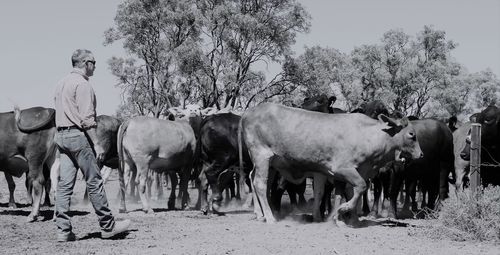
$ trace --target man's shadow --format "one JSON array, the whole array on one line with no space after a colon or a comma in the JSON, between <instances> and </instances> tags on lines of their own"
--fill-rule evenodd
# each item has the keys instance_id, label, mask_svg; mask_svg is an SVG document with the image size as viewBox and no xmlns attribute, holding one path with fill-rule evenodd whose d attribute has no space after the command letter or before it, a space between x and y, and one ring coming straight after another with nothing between
<instances>
[{"instance_id":1,"label":"man's shadow","mask_svg":"<svg viewBox=\"0 0 500 255\"><path fill-rule=\"evenodd\" d=\"M93 233L88 233L84 236L77 238L77 240L99 239L103 239L102 238L101 232L91 232ZM137 229L131 229L127 231L116 235L111 238L105 239L108 240L117 240L126 239L130 232L135 232L139 230Z\"/></svg>"}]
</instances>

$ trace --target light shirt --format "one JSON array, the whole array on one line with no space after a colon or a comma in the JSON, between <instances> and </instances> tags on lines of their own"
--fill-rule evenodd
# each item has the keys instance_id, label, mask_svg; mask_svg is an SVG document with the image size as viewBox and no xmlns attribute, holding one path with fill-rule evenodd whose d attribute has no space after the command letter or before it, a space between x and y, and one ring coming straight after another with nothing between
<instances>
[{"instance_id":1,"label":"light shirt","mask_svg":"<svg viewBox=\"0 0 500 255\"><path fill-rule=\"evenodd\" d=\"M72 72L62 79L58 84L55 93L56 126L59 127L66 127L75 125L82 129L88 129L96 126L96 100L94 91L88 80L88 78L80 69L73 69Z\"/></svg>"}]
</instances>

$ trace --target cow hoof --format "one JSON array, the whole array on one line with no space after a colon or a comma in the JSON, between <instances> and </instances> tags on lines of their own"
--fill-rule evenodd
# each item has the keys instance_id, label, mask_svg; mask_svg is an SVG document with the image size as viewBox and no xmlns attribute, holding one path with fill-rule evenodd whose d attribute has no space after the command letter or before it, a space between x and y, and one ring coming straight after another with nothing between
<instances>
[{"instance_id":1,"label":"cow hoof","mask_svg":"<svg viewBox=\"0 0 500 255\"><path fill-rule=\"evenodd\" d=\"M208 209L204 208L206 209L201 209L201 211L203 214L204 215L208 215Z\"/></svg>"},{"instance_id":2,"label":"cow hoof","mask_svg":"<svg viewBox=\"0 0 500 255\"><path fill-rule=\"evenodd\" d=\"M217 210L213 209L213 213L219 216L225 216L225 213L223 212L221 212Z\"/></svg>"},{"instance_id":3,"label":"cow hoof","mask_svg":"<svg viewBox=\"0 0 500 255\"><path fill-rule=\"evenodd\" d=\"M349 213L351 211L347 203L343 203L345 204L340 205L338 209L339 216L340 215L341 215Z\"/></svg>"},{"instance_id":4,"label":"cow hoof","mask_svg":"<svg viewBox=\"0 0 500 255\"><path fill-rule=\"evenodd\" d=\"M121 213L127 213L127 210L122 208L120 208L118 212Z\"/></svg>"},{"instance_id":5,"label":"cow hoof","mask_svg":"<svg viewBox=\"0 0 500 255\"><path fill-rule=\"evenodd\" d=\"M144 213L149 214L154 214L154 213L153 209L149 208L150 209L143 209Z\"/></svg>"},{"instance_id":6,"label":"cow hoof","mask_svg":"<svg viewBox=\"0 0 500 255\"><path fill-rule=\"evenodd\" d=\"M264 221L268 224L276 224L277 222L277 220L273 217L268 217L270 218L263 217Z\"/></svg>"},{"instance_id":7,"label":"cow hoof","mask_svg":"<svg viewBox=\"0 0 500 255\"><path fill-rule=\"evenodd\" d=\"M366 216L369 218L375 219L379 218L379 216L377 212L371 211L373 212L371 212Z\"/></svg>"},{"instance_id":8,"label":"cow hoof","mask_svg":"<svg viewBox=\"0 0 500 255\"><path fill-rule=\"evenodd\" d=\"M27 223L31 223L37 221L38 216L29 215L26 220Z\"/></svg>"}]
</instances>

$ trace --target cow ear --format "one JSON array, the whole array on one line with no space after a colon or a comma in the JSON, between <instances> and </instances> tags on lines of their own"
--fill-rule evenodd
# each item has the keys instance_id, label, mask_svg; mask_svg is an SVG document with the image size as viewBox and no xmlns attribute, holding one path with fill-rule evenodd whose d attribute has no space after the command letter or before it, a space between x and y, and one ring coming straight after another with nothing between
<instances>
[{"instance_id":1,"label":"cow ear","mask_svg":"<svg viewBox=\"0 0 500 255\"><path fill-rule=\"evenodd\" d=\"M404 127L403 128L408 126L409 122L409 119L407 117L403 117L400 121L400 126Z\"/></svg>"},{"instance_id":2,"label":"cow ear","mask_svg":"<svg viewBox=\"0 0 500 255\"><path fill-rule=\"evenodd\" d=\"M385 122L386 123L390 126L392 126L390 127L396 126L398 125L397 121L383 114L379 114L378 117L378 118L381 122Z\"/></svg>"},{"instance_id":3,"label":"cow ear","mask_svg":"<svg viewBox=\"0 0 500 255\"><path fill-rule=\"evenodd\" d=\"M402 119L402 122L406 122L404 126L399 123L395 120L383 114L379 114L378 119L383 122L386 123L389 127L390 128L383 129L381 129L392 137L398 133L405 127L408 125L408 120L404 121L405 118Z\"/></svg>"}]
</instances>

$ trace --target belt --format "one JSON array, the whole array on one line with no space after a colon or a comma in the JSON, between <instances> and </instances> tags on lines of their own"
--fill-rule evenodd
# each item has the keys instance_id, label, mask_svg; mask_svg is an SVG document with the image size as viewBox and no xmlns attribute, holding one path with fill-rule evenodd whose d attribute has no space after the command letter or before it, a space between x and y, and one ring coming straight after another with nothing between
<instances>
[{"instance_id":1,"label":"belt","mask_svg":"<svg viewBox=\"0 0 500 255\"><path fill-rule=\"evenodd\" d=\"M74 129L79 129L79 127L75 125L71 126L61 127L57 127L57 131L69 130Z\"/></svg>"}]
</instances>

